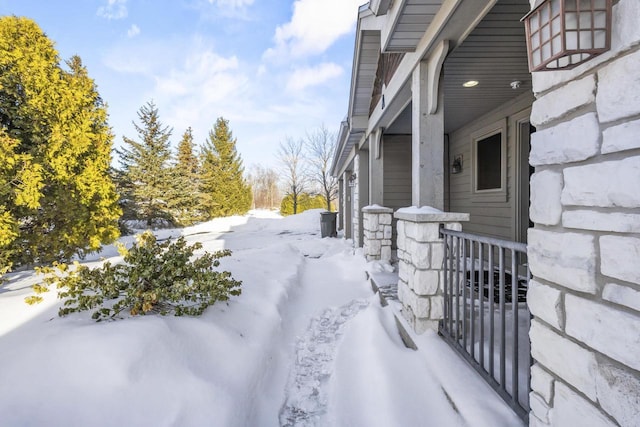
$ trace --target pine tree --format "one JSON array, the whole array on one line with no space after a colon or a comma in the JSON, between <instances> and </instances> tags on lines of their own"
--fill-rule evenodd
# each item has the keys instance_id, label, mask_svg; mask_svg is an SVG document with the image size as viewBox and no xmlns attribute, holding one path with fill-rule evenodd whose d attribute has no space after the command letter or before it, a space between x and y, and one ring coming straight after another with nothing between
<instances>
[{"instance_id":1,"label":"pine tree","mask_svg":"<svg viewBox=\"0 0 640 427\"><path fill-rule=\"evenodd\" d=\"M118 151L123 169L123 181L128 182L131 187L130 196L135 206L137 218L145 221L149 227L162 220L173 221L169 211L167 196L172 187L171 178L171 171L169 163L171 156L169 139L173 131L167 126L163 126L160 120L158 110L153 101L149 101L139 109L138 114L139 124L133 123L139 137L138 141L123 136L123 140L129 146Z\"/></svg>"},{"instance_id":2,"label":"pine tree","mask_svg":"<svg viewBox=\"0 0 640 427\"><path fill-rule=\"evenodd\" d=\"M250 208L252 195L251 188L246 182L243 176L244 171L241 158L236 149L236 142L228 125L228 121L222 117L218 118L214 127L209 133L209 137L202 148L201 185L204 201L204 207L209 217L220 217L246 213Z\"/></svg>"},{"instance_id":3,"label":"pine tree","mask_svg":"<svg viewBox=\"0 0 640 427\"><path fill-rule=\"evenodd\" d=\"M193 140L192 129L189 127L183 135L177 149L177 160L172 172L172 187L170 191L169 203L169 207L176 221L182 225L189 225L203 219L203 213L201 207L202 197L199 188L199 174L198 176L199 164L198 158L194 151L194 144Z\"/></svg>"},{"instance_id":4,"label":"pine tree","mask_svg":"<svg viewBox=\"0 0 640 427\"><path fill-rule=\"evenodd\" d=\"M3 254L9 253L10 261L19 264L67 259L77 253L81 254L98 249L102 243L112 242L118 235L117 220L120 214L114 185L108 173L113 136L107 124L107 111L94 82L89 76L79 57L74 57L66 63L68 71L63 69L53 44L32 19L5 16L0 19L0 130L3 148L0 153L0 188L0 208Z\"/></svg>"}]
</instances>

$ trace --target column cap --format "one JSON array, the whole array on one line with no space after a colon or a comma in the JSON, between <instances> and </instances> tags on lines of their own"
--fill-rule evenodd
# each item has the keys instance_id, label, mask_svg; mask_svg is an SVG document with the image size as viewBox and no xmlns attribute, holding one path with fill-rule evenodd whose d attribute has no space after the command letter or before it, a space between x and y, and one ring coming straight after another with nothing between
<instances>
[{"instance_id":1,"label":"column cap","mask_svg":"<svg viewBox=\"0 0 640 427\"><path fill-rule=\"evenodd\" d=\"M374 204L374 205L365 206L362 210L365 213L389 213L389 214L393 213L393 209Z\"/></svg>"},{"instance_id":2,"label":"column cap","mask_svg":"<svg viewBox=\"0 0 640 427\"><path fill-rule=\"evenodd\" d=\"M444 212L438 209L427 206L419 207L411 206L413 207L402 208L396 211L394 215L396 219L419 223L426 222L454 222L469 221L470 217L469 213Z\"/></svg>"}]
</instances>

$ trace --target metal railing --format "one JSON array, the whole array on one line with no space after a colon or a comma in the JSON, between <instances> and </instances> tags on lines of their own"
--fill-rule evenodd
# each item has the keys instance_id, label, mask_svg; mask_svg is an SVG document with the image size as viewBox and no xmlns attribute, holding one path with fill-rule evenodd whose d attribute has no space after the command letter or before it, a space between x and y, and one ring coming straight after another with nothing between
<instances>
[{"instance_id":1,"label":"metal railing","mask_svg":"<svg viewBox=\"0 0 640 427\"><path fill-rule=\"evenodd\" d=\"M526 260L526 244L519 243L450 230L442 229L441 233L445 244L444 273L444 317L440 324L440 333L481 375L514 410L522 419L527 419L529 410L530 371L531 359L528 333L531 319L526 302L526 297L530 276Z\"/></svg>"}]
</instances>

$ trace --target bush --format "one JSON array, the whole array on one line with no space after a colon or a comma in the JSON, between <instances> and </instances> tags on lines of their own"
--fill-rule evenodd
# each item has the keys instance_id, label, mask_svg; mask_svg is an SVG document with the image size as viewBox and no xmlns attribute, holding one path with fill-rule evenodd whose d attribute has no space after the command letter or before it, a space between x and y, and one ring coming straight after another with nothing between
<instances>
[{"instance_id":1,"label":"bush","mask_svg":"<svg viewBox=\"0 0 640 427\"><path fill-rule=\"evenodd\" d=\"M320 195L311 195L307 193L303 193L299 195L296 214L299 214L307 210L314 209L321 209L326 208L326 203L324 197ZM293 199L291 195L287 195L281 200L280 214L284 216L293 215Z\"/></svg>"},{"instance_id":2,"label":"bush","mask_svg":"<svg viewBox=\"0 0 640 427\"><path fill-rule=\"evenodd\" d=\"M41 268L38 272L46 274L43 284L35 285L34 289L37 294L47 291L51 285L56 285L58 289L63 289L58 296L66 299L59 311L60 316L98 308L91 317L99 321L106 318L114 319L124 310L129 310L131 315L142 315L150 313L198 316L209 306L218 301L227 301L231 295L240 295L241 282L233 279L230 272L212 270L219 265L219 259L232 254L228 250L211 253L206 252L192 261L194 251L202 247L199 242L189 246L182 236L174 242L168 241L159 243L150 231L137 236L137 241L131 249L120 248L125 263L112 265L108 262L93 270L76 262L73 270L65 264L56 264L52 267ZM26 303L33 304L43 300L39 295L26 298Z\"/></svg>"}]
</instances>

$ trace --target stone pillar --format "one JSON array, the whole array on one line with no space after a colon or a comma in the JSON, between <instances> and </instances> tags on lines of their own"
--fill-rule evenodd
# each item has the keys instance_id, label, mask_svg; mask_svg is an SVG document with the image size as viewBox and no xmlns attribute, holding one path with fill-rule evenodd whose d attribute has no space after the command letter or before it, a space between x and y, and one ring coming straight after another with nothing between
<instances>
[{"instance_id":1,"label":"stone pillar","mask_svg":"<svg viewBox=\"0 0 640 427\"><path fill-rule=\"evenodd\" d=\"M374 205L363 208L364 224L364 253L367 261L380 260L387 261L391 261L392 225L392 219L393 209Z\"/></svg>"},{"instance_id":2,"label":"stone pillar","mask_svg":"<svg viewBox=\"0 0 640 427\"><path fill-rule=\"evenodd\" d=\"M537 99L533 105L531 121L538 131L532 135L530 162L536 169L531 181L531 218L535 225L528 235L528 259L533 276L528 294L528 304L533 317L530 333L532 357L530 408L530 426L637 426L640 419L640 75L640 3L636 0L621 0L614 5L612 47L610 51L572 70L533 74L533 83Z\"/></svg>"},{"instance_id":3,"label":"stone pillar","mask_svg":"<svg viewBox=\"0 0 640 427\"><path fill-rule=\"evenodd\" d=\"M398 219L397 228L397 239L399 266L398 297L402 305L402 313L416 333L420 334L427 330L438 331L438 323L443 318L444 241L440 236L440 227L459 231L463 228L460 222L469 220L469 213L451 213L428 207L421 208L406 208L398 210L393 216Z\"/></svg>"},{"instance_id":4,"label":"stone pillar","mask_svg":"<svg viewBox=\"0 0 640 427\"><path fill-rule=\"evenodd\" d=\"M413 72L412 81L412 206L431 206L438 209L444 209L444 113L442 89L438 87L438 108L435 114L429 114L428 109L427 85L428 61L421 61Z\"/></svg>"}]
</instances>

